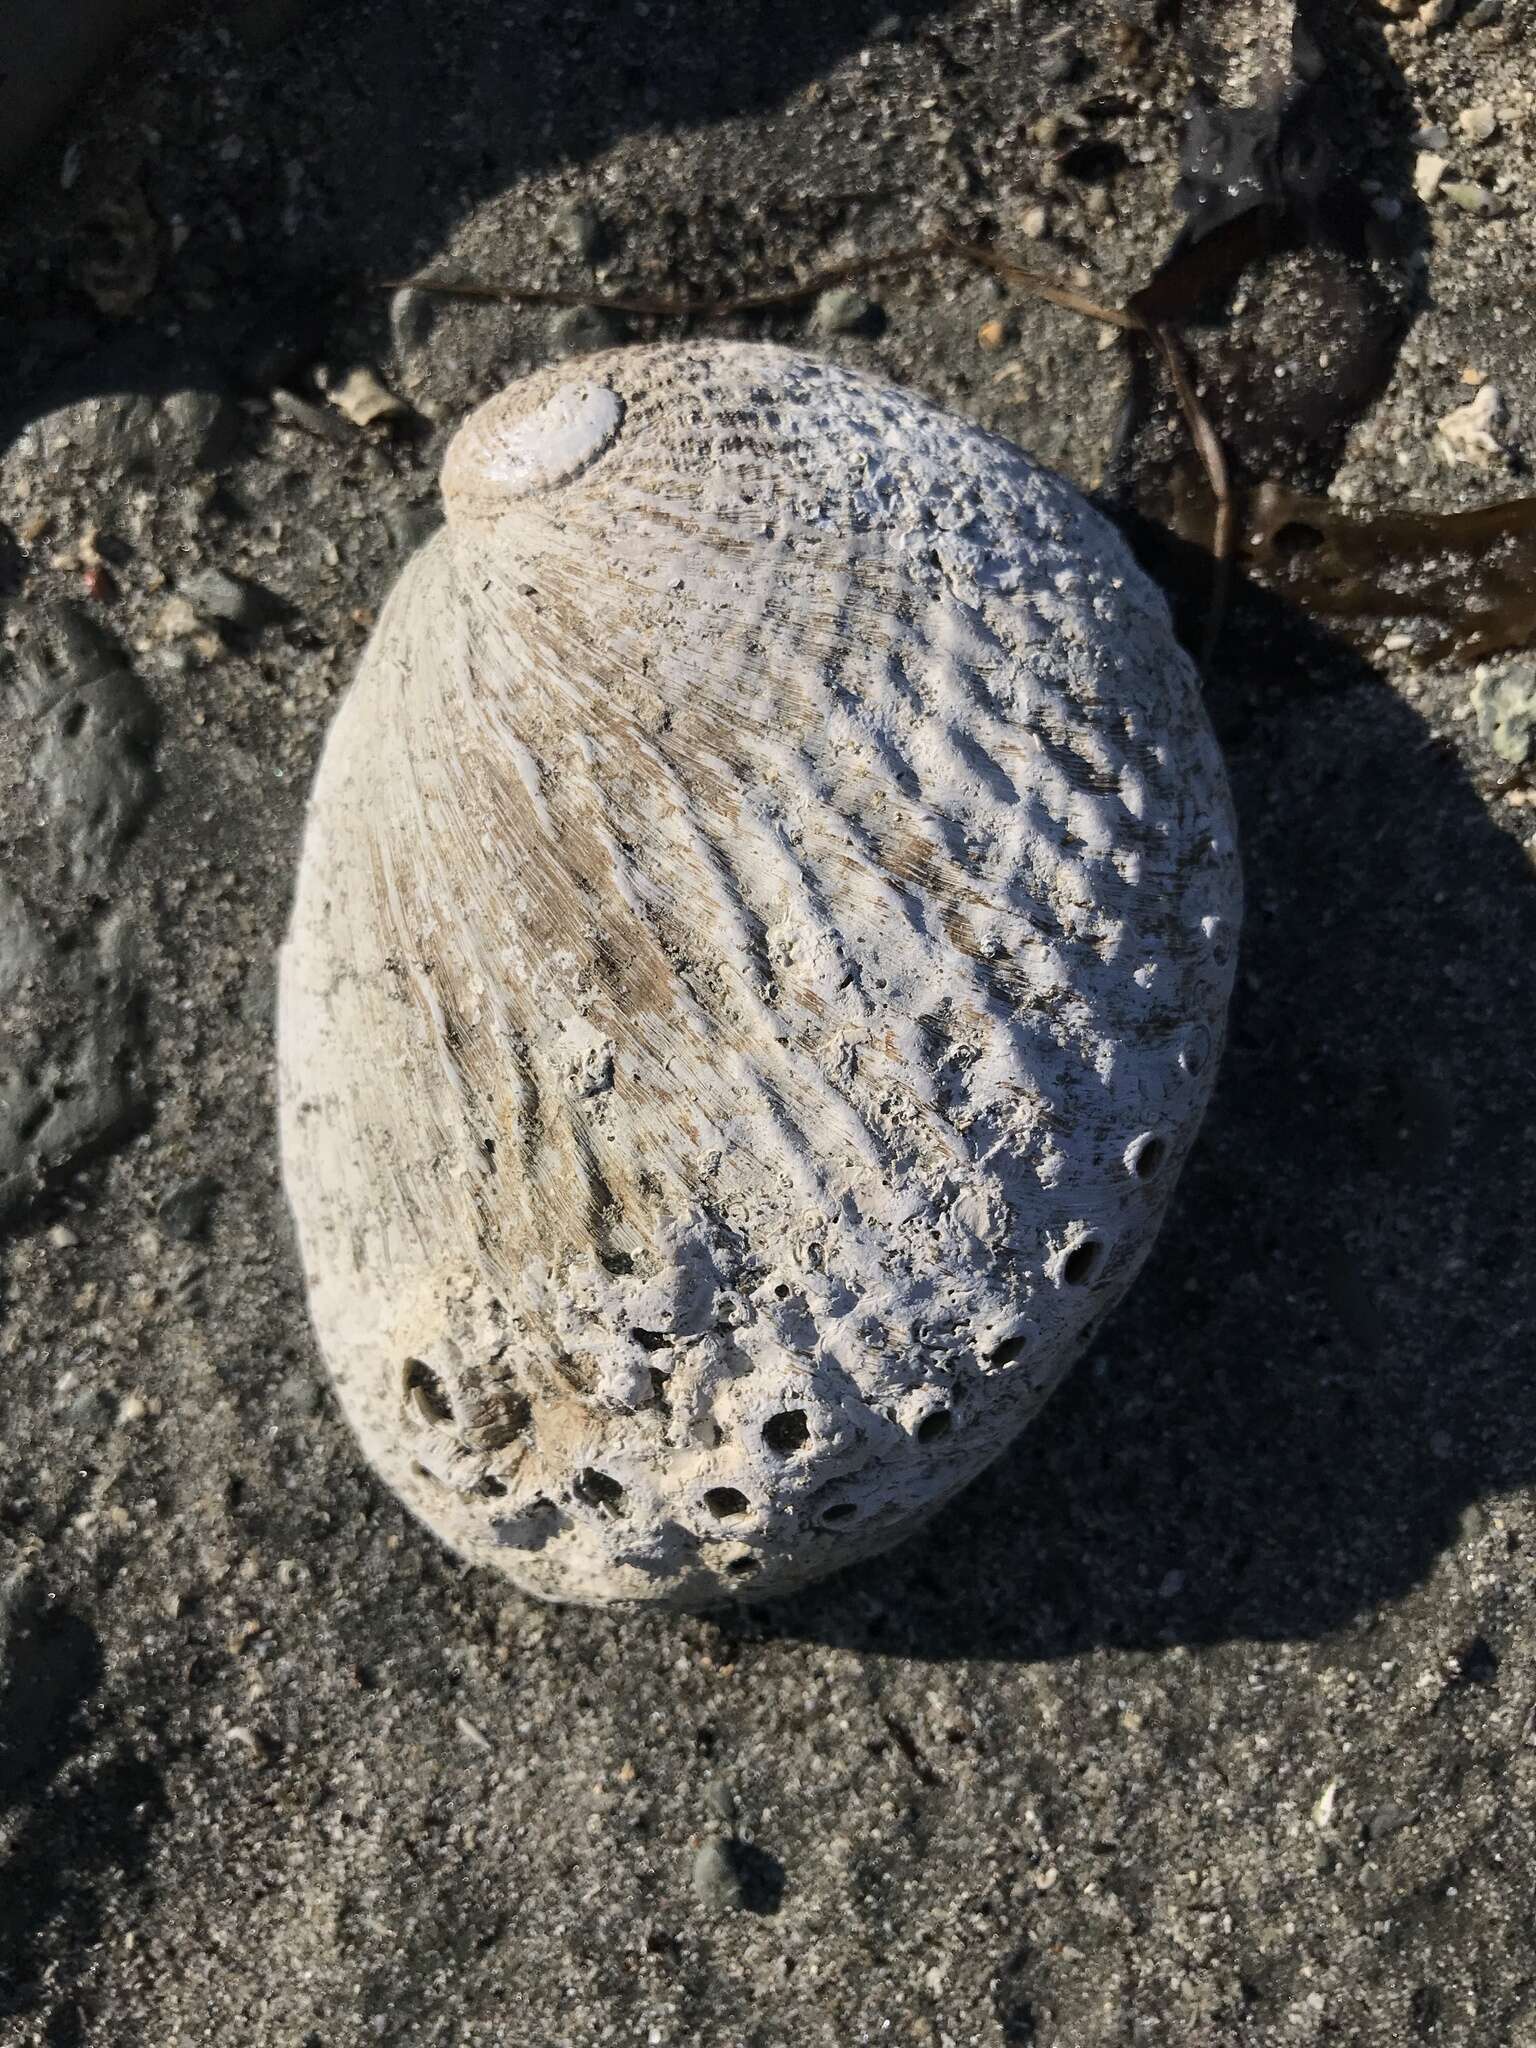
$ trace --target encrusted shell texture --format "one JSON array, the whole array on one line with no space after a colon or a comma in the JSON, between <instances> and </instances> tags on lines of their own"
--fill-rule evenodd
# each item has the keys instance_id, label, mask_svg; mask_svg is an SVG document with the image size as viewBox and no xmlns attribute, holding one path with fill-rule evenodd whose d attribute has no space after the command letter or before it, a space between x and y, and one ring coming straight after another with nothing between
<instances>
[{"instance_id":1,"label":"encrusted shell texture","mask_svg":"<svg viewBox=\"0 0 1536 2048\"><path fill-rule=\"evenodd\" d=\"M318 1335L346 1412L379 1472L446 1542L546 1598L696 1605L786 1589L894 1542L974 1476L1037 1410L1146 1255L1210 1090L1233 969L1239 882L1224 770L1164 603L1112 528L1068 485L1004 441L905 392L808 357L752 343L703 343L616 351L539 372L483 406L454 438L443 470L447 523L399 578L328 740L314 790L280 988L282 1154Z\"/></svg>"}]
</instances>

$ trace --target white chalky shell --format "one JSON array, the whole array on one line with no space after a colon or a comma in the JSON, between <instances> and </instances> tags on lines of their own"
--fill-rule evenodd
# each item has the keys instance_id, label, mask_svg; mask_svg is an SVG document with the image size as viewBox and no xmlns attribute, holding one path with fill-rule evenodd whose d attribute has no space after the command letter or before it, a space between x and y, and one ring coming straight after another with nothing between
<instances>
[{"instance_id":1,"label":"white chalky shell","mask_svg":"<svg viewBox=\"0 0 1536 2048\"><path fill-rule=\"evenodd\" d=\"M691 1605L788 1588L896 1541L989 1463L1036 1411L1145 1256L1210 1091L1229 990L1240 884L1220 758L1164 604L1113 530L1072 488L1004 442L902 390L759 344L698 344L617 351L537 373L479 409L451 444L443 474L448 523L399 578L327 743L314 790L280 992L282 1154L317 1331L347 1413L378 1471L448 1544L549 1598Z\"/></svg>"}]
</instances>

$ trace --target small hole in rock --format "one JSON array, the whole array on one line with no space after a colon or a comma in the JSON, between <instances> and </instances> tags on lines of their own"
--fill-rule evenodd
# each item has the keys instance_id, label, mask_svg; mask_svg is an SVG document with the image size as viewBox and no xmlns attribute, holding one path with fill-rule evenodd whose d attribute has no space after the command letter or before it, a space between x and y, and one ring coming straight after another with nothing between
<instances>
[{"instance_id":1,"label":"small hole in rock","mask_svg":"<svg viewBox=\"0 0 1536 2048\"><path fill-rule=\"evenodd\" d=\"M794 1410L774 1415L765 1422L762 1433L764 1444L778 1456L789 1456L808 1442L810 1435L809 1424L804 1411Z\"/></svg>"},{"instance_id":2,"label":"small hole in rock","mask_svg":"<svg viewBox=\"0 0 1536 2048\"><path fill-rule=\"evenodd\" d=\"M1166 1145L1162 1139L1150 1136L1136 1149L1133 1162L1133 1169L1137 1178L1144 1181L1149 1180L1159 1172L1166 1155Z\"/></svg>"},{"instance_id":3,"label":"small hole in rock","mask_svg":"<svg viewBox=\"0 0 1536 2048\"><path fill-rule=\"evenodd\" d=\"M630 1331L635 1342L643 1349L652 1352L668 1348L672 1340L668 1334L636 1327Z\"/></svg>"},{"instance_id":4,"label":"small hole in rock","mask_svg":"<svg viewBox=\"0 0 1536 2048\"><path fill-rule=\"evenodd\" d=\"M574 1490L578 1498L586 1504L616 1517L624 1513L625 1491L622 1485L611 1476L595 1468L585 1468L576 1476Z\"/></svg>"},{"instance_id":5,"label":"small hole in rock","mask_svg":"<svg viewBox=\"0 0 1536 2048\"><path fill-rule=\"evenodd\" d=\"M1004 1340L985 1355L987 1363L997 1367L1004 1367L1017 1361L1027 1349L1028 1339L1022 1335L1015 1335Z\"/></svg>"},{"instance_id":6,"label":"small hole in rock","mask_svg":"<svg viewBox=\"0 0 1536 2048\"><path fill-rule=\"evenodd\" d=\"M716 1519L727 1519L742 1515L748 1511L749 1503L746 1496L736 1489L728 1487L716 1487L707 1490L704 1496L705 1506Z\"/></svg>"},{"instance_id":7,"label":"small hole in rock","mask_svg":"<svg viewBox=\"0 0 1536 2048\"><path fill-rule=\"evenodd\" d=\"M487 1473L476 1482L474 1489L475 1495L486 1498L504 1498L508 1491L506 1483L494 1475Z\"/></svg>"},{"instance_id":8,"label":"small hole in rock","mask_svg":"<svg viewBox=\"0 0 1536 2048\"><path fill-rule=\"evenodd\" d=\"M610 1252L602 1256L601 1263L606 1271L615 1276L622 1276L632 1273L634 1269L633 1257L625 1252Z\"/></svg>"},{"instance_id":9,"label":"small hole in rock","mask_svg":"<svg viewBox=\"0 0 1536 2048\"><path fill-rule=\"evenodd\" d=\"M1291 520L1284 523L1271 534L1269 544L1274 553L1282 560L1292 559L1299 555L1312 552L1323 544L1323 534L1315 527L1299 520Z\"/></svg>"},{"instance_id":10,"label":"small hole in rock","mask_svg":"<svg viewBox=\"0 0 1536 2048\"><path fill-rule=\"evenodd\" d=\"M418 1462L413 1462L412 1469L414 1476L434 1486L440 1486L442 1483L438 1476Z\"/></svg>"},{"instance_id":11,"label":"small hole in rock","mask_svg":"<svg viewBox=\"0 0 1536 2048\"><path fill-rule=\"evenodd\" d=\"M423 1421L436 1425L451 1424L454 1418L452 1406L441 1379L423 1360L410 1359L406 1361L404 1389L407 1402Z\"/></svg>"},{"instance_id":12,"label":"small hole in rock","mask_svg":"<svg viewBox=\"0 0 1536 2048\"><path fill-rule=\"evenodd\" d=\"M1070 1287L1084 1284L1092 1274L1098 1261L1100 1246L1096 1240L1086 1239L1075 1245L1067 1255L1062 1267L1063 1282Z\"/></svg>"},{"instance_id":13,"label":"small hole in rock","mask_svg":"<svg viewBox=\"0 0 1536 2048\"><path fill-rule=\"evenodd\" d=\"M731 1560L726 1567L727 1572L734 1576L745 1576L753 1574L759 1569L758 1561L752 1557L744 1556Z\"/></svg>"},{"instance_id":14,"label":"small hole in rock","mask_svg":"<svg viewBox=\"0 0 1536 2048\"><path fill-rule=\"evenodd\" d=\"M915 1434L920 1444L938 1441L950 1433L953 1425L953 1417L948 1409L938 1409L924 1416L917 1426Z\"/></svg>"},{"instance_id":15,"label":"small hole in rock","mask_svg":"<svg viewBox=\"0 0 1536 2048\"><path fill-rule=\"evenodd\" d=\"M828 1525L845 1522L857 1513L856 1504L848 1502L831 1505L822 1513L821 1520Z\"/></svg>"},{"instance_id":16,"label":"small hole in rock","mask_svg":"<svg viewBox=\"0 0 1536 2048\"><path fill-rule=\"evenodd\" d=\"M790 1295L790 1287L782 1282L775 1285L773 1292L775 1298L779 1300L785 1300Z\"/></svg>"}]
</instances>

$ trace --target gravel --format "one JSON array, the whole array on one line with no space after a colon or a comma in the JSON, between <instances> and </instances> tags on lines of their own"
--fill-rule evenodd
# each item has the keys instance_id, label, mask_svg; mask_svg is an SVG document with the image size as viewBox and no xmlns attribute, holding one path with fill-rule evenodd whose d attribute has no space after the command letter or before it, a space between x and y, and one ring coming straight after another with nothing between
<instances>
[{"instance_id":1,"label":"gravel","mask_svg":"<svg viewBox=\"0 0 1536 2048\"><path fill-rule=\"evenodd\" d=\"M1536 942L1527 657L1416 666L1407 642L1362 655L1269 599L1241 597L1209 685L1240 808L1250 905L1233 1033L1214 1107L1163 1238L1126 1305L1020 1448L907 1548L790 1603L685 1619L538 1609L452 1561L376 1486L339 1421L310 1342L272 1142L270 1000L309 775L366 631L422 529L445 439L480 396L567 345L547 309L445 299L402 339L392 283L419 270L564 288L731 292L924 239L946 220L1051 218L1026 260L1116 303L1168 246L1183 73L1160 40L1134 65L1116 25L1150 5L995 1L761 11L670 0L511 11L491 0L337 0L256 48L211 15L148 37L0 200L0 790L0 1375L0 1578L23 1588L0 1617L0 2036L21 2048L408 2047L1023 2047L1348 2041L1352 2048L1531 2048L1536 1793L1530 1118ZM1371 172L1409 232L1409 325L1387 385L1350 437L1332 487L1342 503L1464 510L1527 487L1520 474L1443 461L1434 423L1490 383L1519 431L1536 416L1536 127L1529 0L1437 27L1350 7L1345 69ZM1126 358L1067 312L939 263L878 282L884 327L819 335L827 354L930 392L1091 483L1112 447ZM103 205L136 179L157 224L155 283L134 312L106 313L71 274ZM259 634L158 636L160 610L205 569L249 580L279 607ZM318 372L363 362L412 402L408 416L358 427L323 399ZM1124 145L1102 217L1056 159L1085 134ZM565 206L589 206L611 237L597 271L550 232ZM1418 149L1488 196L1471 210L1412 190ZM220 1186L203 1236L168 1233L162 1207L203 1177ZM736 1871L741 1906L707 1904L693 1874L707 1844ZM1076 79L1045 82L1046 34L1065 25L1084 55ZM803 345L813 307L726 326ZM1474 145L1457 116L1485 105L1499 128ZM1254 292L1285 311L1286 265Z\"/></svg>"}]
</instances>

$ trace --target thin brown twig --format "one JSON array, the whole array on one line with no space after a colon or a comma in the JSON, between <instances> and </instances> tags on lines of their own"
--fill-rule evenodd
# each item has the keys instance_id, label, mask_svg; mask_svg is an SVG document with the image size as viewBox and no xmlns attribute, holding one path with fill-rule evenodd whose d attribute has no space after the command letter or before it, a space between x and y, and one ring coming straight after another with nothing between
<instances>
[{"instance_id":1,"label":"thin brown twig","mask_svg":"<svg viewBox=\"0 0 1536 2048\"><path fill-rule=\"evenodd\" d=\"M1225 619L1236 540L1236 508L1223 446L1200 400L1180 342L1167 326L1151 326L1146 329L1162 357L1212 493L1215 509L1212 549L1213 563L1212 584L1200 660L1201 674L1208 674Z\"/></svg>"},{"instance_id":2,"label":"thin brown twig","mask_svg":"<svg viewBox=\"0 0 1536 2048\"><path fill-rule=\"evenodd\" d=\"M940 238L937 248L950 251L1041 298L1087 318L1125 330L1146 331L1146 323L1136 314L1096 302L1074 288L1060 284L1054 279L1016 264L981 245L969 243L947 235Z\"/></svg>"},{"instance_id":3,"label":"thin brown twig","mask_svg":"<svg viewBox=\"0 0 1536 2048\"><path fill-rule=\"evenodd\" d=\"M634 294L603 295L559 289L426 277L380 280L380 289L412 289L459 298L606 311L653 318L710 318L796 306L835 286L881 274L912 270L940 255L951 254L1061 308L1099 323L1147 336L1164 364L1214 500L1213 573L1200 665L1203 674L1209 670L1225 619L1236 540L1236 509L1222 443L1200 401L1176 331L1125 308L1109 307L1046 275L1017 264L986 247L945 233L930 241L819 269L794 284L710 299Z\"/></svg>"},{"instance_id":4,"label":"thin brown twig","mask_svg":"<svg viewBox=\"0 0 1536 2048\"><path fill-rule=\"evenodd\" d=\"M735 295L705 299L627 294L605 295L537 287L421 277L380 281L380 289L415 289L453 297L561 307L575 307L658 318L720 317L736 313L794 306L835 286L885 272L914 268L943 252L947 241L939 240L880 253L818 270L794 285L766 288Z\"/></svg>"}]
</instances>

